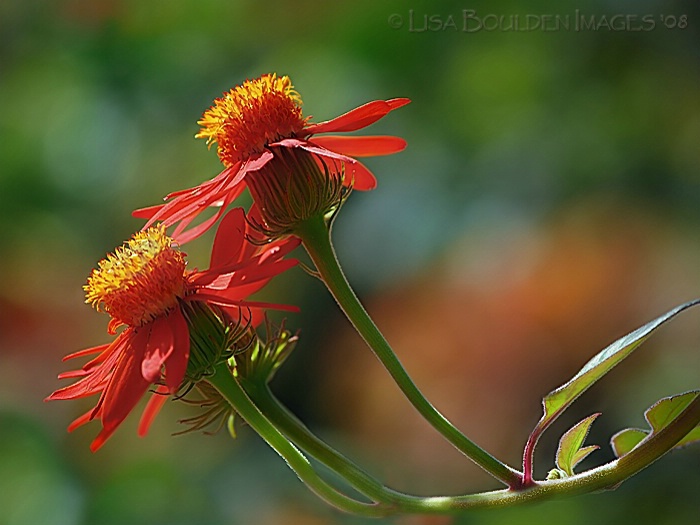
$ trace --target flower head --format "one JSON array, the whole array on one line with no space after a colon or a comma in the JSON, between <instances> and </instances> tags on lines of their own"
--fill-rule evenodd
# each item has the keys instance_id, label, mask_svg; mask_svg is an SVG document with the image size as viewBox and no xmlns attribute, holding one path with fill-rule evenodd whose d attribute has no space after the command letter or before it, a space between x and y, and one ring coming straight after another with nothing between
<instances>
[{"instance_id":1,"label":"flower head","mask_svg":"<svg viewBox=\"0 0 700 525\"><path fill-rule=\"evenodd\" d=\"M198 361L202 360L201 344L191 345L191 341L218 341L219 348L209 348L209 359L225 359L243 332L237 325L249 326L260 321L262 308L297 309L293 307L251 301L246 298L260 289L273 277L296 264L296 260L284 258L298 243L290 240L260 246L250 243L247 238L256 234L250 230L243 210L239 208L231 211L223 220L214 242L210 269L186 271L184 255L160 225L138 233L98 264L85 285L86 301L111 316L109 332L113 334L119 325L127 325L112 342L69 355L65 359L98 354L81 369L61 374L58 378L78 378L77 382L53 392L47 399L73 399L100 393L96 406L71 424L69 430L98 418L104 427L90 447L95 451L104 444L152 385L156 385L156 393L147 406L139 430L141 436L146 433L151 422L166 399L179 391L189 375L192 382L199 379L189 366L191 350L197 349ZM216 323L201 322L202 316L214 316Z\"/></svg>"},{"instance_id":2,"label":"flower head","mask_svg":"<svg viewBox=\"0 0 700 525\"><path fill-rule=\"evenodd\" d=\"M253 155L262 153L267 145L283 138L297 135L304 128L305 120L302 116L301 98L294 89L288 76L278 77L274 74L266 74L257 79L245 81L241 86L235 87L214 101L214 105L206 111L198 123L202 128L195 138L206 138L208 146L213 142L218 143L218 154L222 163L227 168Z\"/></svg>"},{"instance_id":3,"label":"flower head","mask_svg":"<svg viewBox=\"0 0 700 525\"><path fill-rule=\"evenodd\" d=\"M137 233L121 247L98 263L98 267L92 271L84 288L87 302L97 309L106 311L112 318L110 333L119 325L140 326L173 309L185 295L186 281L185 268L186 264L185 255L174 244L173 240L166 235L164 226L150 228Z\"/></svg>"},{"instance_id":4,"label":"flower head","mask_svg":"<svg viewBox=\"0 0 700 525\"><path fill-rule=\"evenodd\" d=\"M158 220L168 226L177 224L172 235L182 244L200 235L216 222L230 203L249 185L252 190L257 179L267 179L253 191L263 219L280 223L279 210L274 209L274 202L260 202L260 190L272 182L273 186L293 188L323 180L310 189L314 201L320 201L320 211L328 211L337 205L338 190L331 192L327 203L322 197L327 185L319 173L330 179L332 184L368 191L376 186L376 178L356 157L387 155L402 151L406 144L402 138L391 136L371 136L315 135L329 133L347 133L367 127L392 111L410 102L405 98L372 101L333 119L315 124L302 115L300 95L294 90L289 77L271 74L247 81L225 93L204 114L199 124L203 127L195 137L206 138L208 146L215 142L224 169L219 175L194 187L166 195L166 204L135 210L134 216L148 219L146 228ZM193 220L208 207L219 208L213 216L188 229ZM310 209L297 201L310 193L304 190L289 198L293 209ZM282 179L271 182L270 177L279 178L282 173ZM282 215L291 207L285 204Z\"/></svg>"}]
</instances>

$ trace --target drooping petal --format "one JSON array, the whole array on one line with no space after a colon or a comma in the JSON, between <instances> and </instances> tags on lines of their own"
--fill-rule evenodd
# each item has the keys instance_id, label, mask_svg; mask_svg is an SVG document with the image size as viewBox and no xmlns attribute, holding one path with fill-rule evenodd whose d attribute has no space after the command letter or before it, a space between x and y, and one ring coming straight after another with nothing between
<instances>
[{"instance_id":1,"label":"drooping petal","mask_svg":"<svg viewBox=\"0 0 700 525\"><path fill-rule=\"evenodd\" d=\"M103 390L120 356L128 345L130 340L129 330L127 330L118 336L99 357L84 366L82 370L89 372L82 379L73 384L57 390L47 397L46 400L75 399L92 395ZM89 366L98 359L100 359L99 366Z\"/></svg>"},{"instance_id":2,"label":"drooping petal","mask_svg":"<svg viewBox=\"0 0 700 525\"><path fill-rule=\"evenodd\" d=\"M350 157L329 150L308 141L290 138L290 139L281 140L269 146L273 147L300 148L319 156L347 163L353 163L357 161Z\"/></svg>"},{"instance_id":3,"label":"drooping petal","mask_svg":"<svg viewBox=\"0 0 700 525\"><path fill-rule=\"evenodd\" d=\"M280 259L288 254L301 244L301 239L291 236L290 237L284 238L269 244L260 255L260 263L266 262L270 258Z\"/></svg>"},{"instance_id":4,"label":"drooping petal","mask_svg":"<svg viewBox=\"0 0 700 525\"><path fill-rule=\"evenodd\" d=\"M377 185L377 180L370 170L363 164L358 161L353 164L345 166L345 176L344 185L352 185L353 190L366 191L373 190Z\"/></svg>"},{"instance_id":5,"label":"drooping petal","mask_svg":"<svg viewBox=\"0 0 700 525\"><path fill-rule=\"evenodd\" d=\"M241 182L247 173L257 171L264 167L269 161L273 159L273 154L268 149L261 152L250 156L244 163L236 178L232 179L231 185L233 186Z\"/></svg>"},{"instance_id":6,"label":"drooping petal","mask_svg":"<svg viewBox=\"0 0 700 525\"><path fill-rule=\"evenodd\" d=\"M214 240L210 262L210 269L225 266L239 261L242 250L245 244L246 224L245 211L241 208L235 208L227 213L220 223Z\"/></svg>"},{"instance_id":7,"label":"drooping petal","mask_svg":"<svg viewBox=\"0 0 700 525\"><path fill-rule=\"evenodd\" d=\"M62 372L57 375L59 380L79 377L83 377L90 374L92 372L82 369L77 370Z\"/></svg>"},{"instance_id":8,"label":"drooping petal","mask_svg":"<svg viewBox=\"0 0 700 525\"><path fill-rule=\"evenodd\" d=\"M93 409L90 409L89 411L83 414L71 422L67 428L68 432L71 432L83 425L87 423L93 419Z\"/></svg>"},{"instance_id":9,"label":"drooping petal","mask_svg":"<svg viewBox=\"0 0 700 525\"><path fill-rule=\"evenodd\" d=\"M183 382L189 361L190 349L190 335L187 322L183 315L181 310L177 307L168 317L168 323L173 336L174 350L165 362L165 381L170 393L175 394L178 390Z\"/></svg>"},{"instance_id":10,"label":"drooping petal","mask_svg":"<svg viewBox=\"0 0 700 525\"><path fill-rule=\"evenodd\" d=\"M406 98L397 98L384 101L378 100L367 103L352 110L344 114L330 120L307 126L304 129L305 136L319 133L334 132L349 132L364 128L377 121L393 110L408 104L410 100Z\"/></svg>"},{"instance_id":11,"label":"drooping petal","mask_svg":"<svg viewBox=\"0 0 700 525\"><path fill-rule=\"evenodd\" d=\"M167 315L158 318L140 329L150 331L147 337L146 349L141 364L141 376L149 383L154 383L160 379L163 366L174 350L174 339L172 330L169 321L171 315Z\"/></svg>"},{"instance_id":12,"label":"drooping petal","mask_svg":"<svg viewBox=\"0 0 700 525\"><path fill-rule=\"evenodd\" d=\"M183 244L199 236L211 227L221 216L229 204L243 192L245 186L244 181L246 174L260 169L274 157L270 151L265 150L227 168L218 175L212 179L192 188L172 193L166 197L170 201L163 205L137 210L132 215L148 219L144 229L159 221L168 226L179 223L173 235L178 242ZM209 207L215 206L219 208L215 215L188 230L184 230L200 213Z\"/></svg>"},{"instance_id":13,"label":"drooping petal","mask_svg":"<svg viewBox=\"0 0 700 525\"><path fill-rule=\"evenodd\" d=\"M150 398L142 414L142 416L139 422L137 433L140 437L146 436L153 421L169 398L169 392L166 386L159 385L154 393Z\"/></svg>"},{"instance_id":14,"label":"drooping petal","mask_svg":"<svg viewBox=\"0 0 700 525\"><path fill-rule=\"evenodd\" d=\"M352 157L377 156L388 155L402 151L406 146L406 141L400 137L390 136L347 136L325 135L327 136L314 137L309 143L315 144L329 150L343 154Z\"/></svg>"},{"instance_id":15,"label":"drooping petal","mask_svg":"<svg viewBox=\"0 0 700 525\"><path fill-rule=\"evenodd\" d=\"M173 237L179 244L184 244L200 236L219 220L224 213L231 202L241 194L244 189L242 185L228 193L215 214L201 223L189 229L185 230L185 228L197 214L195 211L189 218L180 222L180 223L173 233Z\"/></svg>"},{"instance_id":16,"label":"drooping petal","mask_svg":"<svg viewBox=\"0 0 700 525\"><path fill-rule=\"evenodd\" d=\"M146 219L150 219L166 205L164 204L159 204L151 206L137 209L132 212L132 216L136 218Z\"/></svg>"},{"instance_id":17,"label":"drooping petal","mask_svg":"<svg viewBox=\"0 0 700 525\"><path fill-rule=\"evenodd\" d=\"M87 375L75 383L57 390L45 399L48 400L59 400L76 399L93 395L102 391L106 385L109 379L104 376L109 374L105 370L105 375L99 374L91 374ZM62 374L61 379L71 377Z\"/></svg>"},{"instance_id":18,"label":"drooping petal","mask_svg":"<svg viewBox=\"0 0 700 525\"><path fill-rule=\"evenodd\" d=\"M107 349L111 345L109 343L89 348L72 353L67 355L63 357L63 361L96 353L102 352Z\"/></svg>"},{"instance_id":19,"label":"drooping petal","mask_svg":"<svg viewBox=\"0 0 700 525\"><path fill-rule=\"evenodd\" d=\"M200 212L213 205L220 199L223 183L217 185L210 183L205 183L198 188L195 188L191 193L180 196L166 203L157 213L152 216L143 228L147 228L155 222L160 221L169 226L188 218L192 219ZM206 187L207 191L193 191L205 189Z\"/></svg>"},{"instance_id":20,"label":"drooping petal","mask_svg":"<svg viewBox=\"0 0 700 525\"><path fill-rule=\"evenodd\" d=\"M229 180L240 169L241 163L238 163L225 169L213 178L193 187L172 192L163 199L170 202L165 203L138 209L132 212L132 216L137 218L148 219L149 221L144 227L144 229L148 227L154 222L161 219L168 211L172 212L176 204L181 204L184 199L195 197L200 197L216 186Z\"/></svg>"},{"instance_id":21,"label":"drooping petal","mask_svg":"<svg viewBox=\"0 0 700 525\"><path fill-rule=\"evenodd\" d=\"M225 294L209 293L197 294L198 299L206 302L210 304L214 304L220 306L251 307L255 307L273 309L284 311L294 312L296 313L300 311L300 308L294 305L285 305L273 303L256 301L252 301L228 298Z\"/></svg>"},{"instance_id":22,"label":"drooping petal","mask_svg":"<svg viewBox=\"0 0 700 525\"><path fill-rule=\"evenodd\" d=\"M133 332L128 350L120 353L120 359L106 388L101 397L102 406L98 406L103 428L92 443L90 447L93 452L99 449L114 432L148 390L150 384L142 375L141 367L148 345L149 331L141 329Z\"/></svg>"},{"instance_id":23,"label":"drooping petal","mask_svg":"<svg viewBox=\"0 0 700 525\"><path fill-rule=\"evenodd\" d=\"M274 258L259 264L254 264L255 261L240 263L231 268L224 267L214 271L201 272L190 280L193 295L210 291L225 291L229 294L233 294L237 297L243 298L259 290L272 278L298 264L297 259L278 259Z\"/></svg>"}]
</instances>

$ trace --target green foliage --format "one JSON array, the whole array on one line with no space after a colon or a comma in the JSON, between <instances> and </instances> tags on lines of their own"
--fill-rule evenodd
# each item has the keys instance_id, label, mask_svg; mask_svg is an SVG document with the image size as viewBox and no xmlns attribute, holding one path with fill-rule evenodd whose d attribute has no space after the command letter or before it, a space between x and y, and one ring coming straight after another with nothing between
<instances>
[{"instance_id":1,"label":"green foliage","mask_svg":"<svg viewBox=\"0 0 700 525\"><path fill-rule=\"evenodd\" d=\"M542 432L584 392L627 357L638 347L651 336L656 329L683 311L698 304L700 300L694 300L681 305L617 340L595 356L568 382L548 394L543 400L544 414L533 431L530 440L537 439Z\"/></svg>"},{"instance_id":2,"label":"green foliage","mask_svg":"<svg viewBox=\"0 0 700 525\"><path fill-rule=\"evenodd\" d=\"M629 428L616 433L611 439L611 445L616 456L619 457L626 454L641 442L649 433L648 431L634 428Z\"/></svg>"},{"instance_id":3,"label":"green foliage","mask_svg":"<svg viewBox=\"0 0 700 525\"><path fill-rule=\"evenodd\" d=\"M574 474L574 468L584 459L594 451L601 447L595 445L583 447L583 444L587 436L591 426L600 413L596 413L586 418L578 423L570 429L561 437L556 456L556 461L557 467L567 475L570 476Z\"/></svg>"},{"instance_id":4,"label":"green foliage","mask_svg":"<svg viewBox=\"0 0 700 525\"><path fill-rule=\"evenodd\" d=\"M696 397L700 395L700 391L693 391L661 399L645 411L645 417L652 430L646 430L630 428L620 431L611 438L611 445L616 456L620 457L628 453L642 441L656 434L671 424ZM677 444L676 448L685 446L700 440L700 427L696 427Z\"/></svg>"}]
</instances>

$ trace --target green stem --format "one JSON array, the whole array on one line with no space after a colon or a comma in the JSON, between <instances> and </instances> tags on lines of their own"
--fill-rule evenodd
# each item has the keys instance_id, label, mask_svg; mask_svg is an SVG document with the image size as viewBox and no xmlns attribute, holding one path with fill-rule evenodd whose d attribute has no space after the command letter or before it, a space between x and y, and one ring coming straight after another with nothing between
<instances>
[{"instance_id":1,"label":"green stem","mask_svg":"<svg viewBox=\"0 0 700 525\"><path fill-rule=\"evenodd\" d=\"M283 434L308 454L316 458L350 484L361 493L375 501L389 503L410 502L417 499L393 490L385 486L350 460L344 456L314 434L293 414L277 399L267 386L256 382L242 380L241 384L255 404Z\"/></svg>"},{"instance_id":2,"label":"green stem","mask_svg":"<svg viewBox=\"0 0 700 525\"><path fill-rule=\"evenodd\" d=\"M459 496L436 496L424 497L404 494L384 486L313 434L275 398L266 385L243 380L245 389L273 424L304 450L330 468L371 499L379 502L376 511L385 515L403 513L438 514L458 514L472 509L514 506L519 504L587 493L616 486L645 468L665 454L671 449L700 422L700 395L669 425L643 442L622 458L588 471L567 478L539 482L521 490L502 490Z\"/></svg>"},{"instance_id":3,"label":"green stem","mask_svg":"<svg viewBox=\"0 0 700 525\"><path fill-rule=\"evenodd\" d=\"M522 475L494 457L470 440L442 415L423 395L413 382L395 354L358 299L349 284L338 263L330 238L330 228L322 216L317 216L300 223L294 232L302 241L305 248L315 265L317 271L331 293L347 317L390 374L404 394L423 417L442 435L459 450L487 472L511 488L518 488L521 484Z\"/></svg>"},{"instance_id":4,"label":"green stem","mask_svg":"<svg viewBox=\"0 0 700 525\"><path fill-rule=\"evenodd\" d=\"M328 503L343 511L371 517L377 517L384 516L391 512L391 508L379 504L360 502L341 493L320 478L306 457L276 429L251 401L241 386L231 373L226 363L220 363L215 369L214 374L207 379L225 398L234 409L286 462L297 475L311 490Z\"/></svg>"}]
</instances>

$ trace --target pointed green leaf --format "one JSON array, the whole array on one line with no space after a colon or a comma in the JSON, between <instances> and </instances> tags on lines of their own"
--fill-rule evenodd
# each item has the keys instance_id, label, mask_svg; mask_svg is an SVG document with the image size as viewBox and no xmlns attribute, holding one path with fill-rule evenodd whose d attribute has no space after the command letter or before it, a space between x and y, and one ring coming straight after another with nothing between
<instances>
[{"instance_id":1,"label":"pointed green leaf","mask_svg":"<svg viewBox=\"0 0 700 525\"><path fill-rule=\"evenodd\" d=\"M572 472L575 467L584 459L590 454L596 450L597 450L601 447L597 445L593 445L581 448L576 454L572 463Z\"/></svg>"},{"instance_id":2,"label":"pointed green leaf","mask_svg":"<svg viewBox=\"0 0 700 525\"><path fill-rule=\"evenodd\" d=\"M530 436L529 443L536 441L548 426L584 392L630 354L648 338L659 327L683 311L700 303L700 298L681 305L614 342L591 359L571 380L549 393L543 400L544 414Z\"/></svg>"},{"instance_id":3,"label":"pointed green leaf","mask_svg":"<svg viewBox=\"0 0 700 525\"><path fill-rule=\"evenodd\" d=\"M700 391L691 391L686 393L661 399L657 402L645 412L645 418L650 425L653 432L658 432L672 422L700 393Z\"/></svg>"},{"instance_id":4,"label":"pointed green leaf","mask_svg":"<svg viewBox=\"0 0 700 525\"><path fill-rule=\"evenodd\" d=\"M611 445L616 456L616 457L620 457L626 454L639 444L649 433L649 431L633 428L629 428L621 431L612 436L611 441Z\"/></svg>"},{"instance_id":5,"label":"pointed green leaf","mask_svg":"<svg viewBox=\"0 0 700 525\"><path fill-rule=\"evenodd\" d=\"M593 422L600 414L596 413L586 418L567 431L561 438L559 444L556 457L556 464L558 468L569 476L573 475L575 466L591 453L599 448L597 445L585 447L582 446Z\"/></svg>"},{"instance_id":6,"label":"pointed green leaf","mask_svg":"<svg viewBox=\"0 0 700 525\"><path fill-rule=\"evenodd\" d=\"M621 457L629 452L648 436L657 433L672 423L695 398L700 395L700 391L691 391L686 393L661 399L651 407L645 411L645 418L651 427L651 431L638 429L625 429L615 434L611 439L611 445L616 456ZM694 429L681 440L674 448L679 448L700 441L700 426Z\"/></svg>"}]
</instances>

